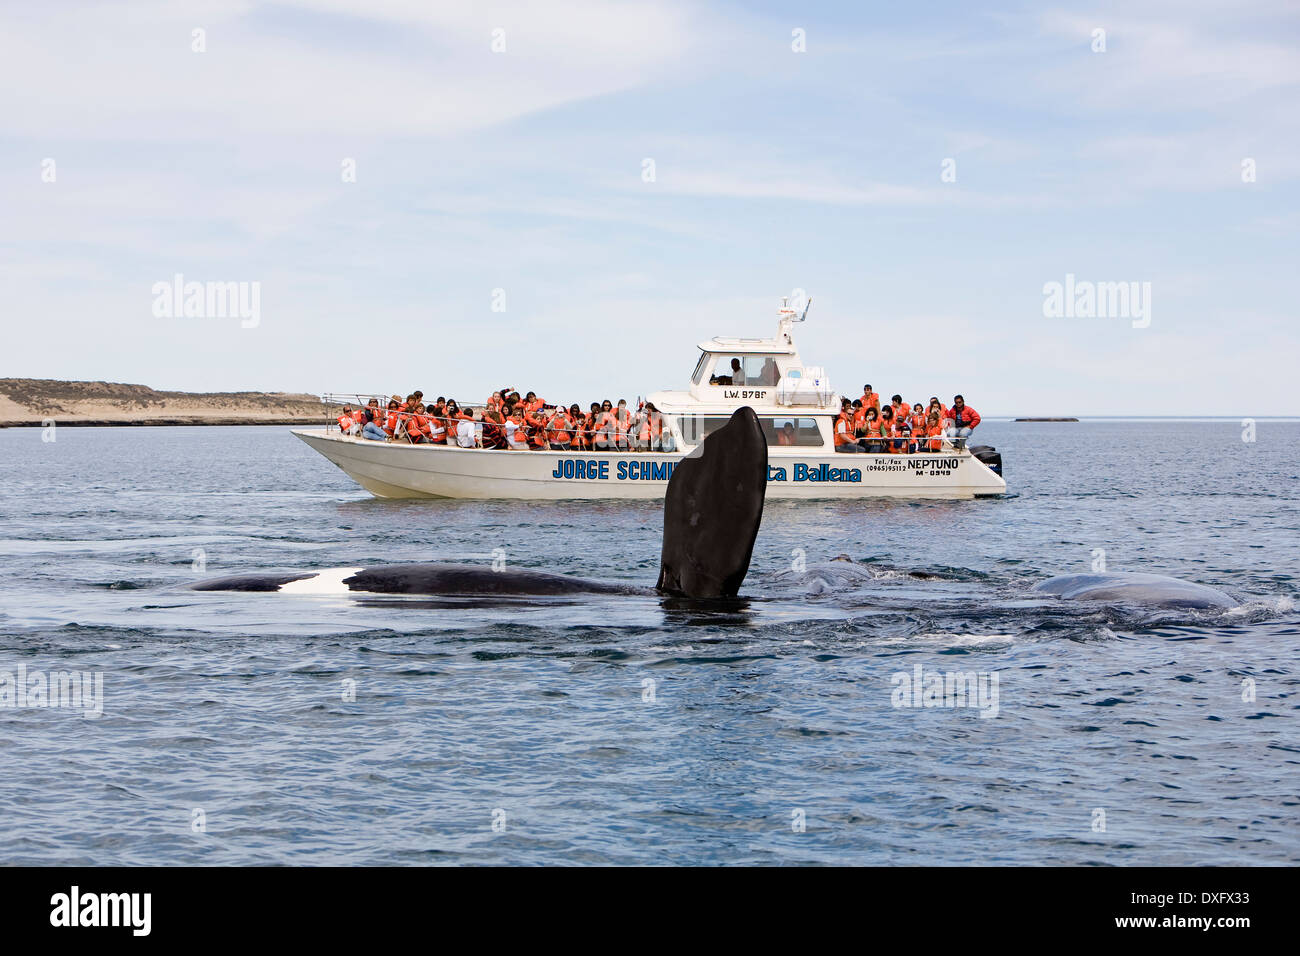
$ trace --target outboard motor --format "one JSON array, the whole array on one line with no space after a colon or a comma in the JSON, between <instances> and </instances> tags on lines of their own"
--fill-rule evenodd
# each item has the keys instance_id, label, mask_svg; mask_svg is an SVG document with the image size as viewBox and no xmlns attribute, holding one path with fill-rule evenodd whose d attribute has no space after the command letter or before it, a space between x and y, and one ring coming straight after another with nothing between
<instances>
[{"instance_id":1,"label":"outboard motor","mask_svg":"<svg viewBox=\"0 0 1300 956\"><path fill-rule=\"evenodd\" d=\"M969 447L971 454L979 460L998 476L1002 477L1002 457L993 446L983 445Z\"/></svg>"}]
</instances>

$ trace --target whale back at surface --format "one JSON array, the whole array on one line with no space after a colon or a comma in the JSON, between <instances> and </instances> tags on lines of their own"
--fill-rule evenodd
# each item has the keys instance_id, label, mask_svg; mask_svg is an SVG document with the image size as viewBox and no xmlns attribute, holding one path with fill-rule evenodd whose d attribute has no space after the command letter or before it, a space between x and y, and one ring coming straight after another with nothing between
<instances>
[{"instance_id":1,"label":"whale back at surface","mask_svg":"<svg viewBox=\"0 0 1300 956\"><path fill-rule=\"evenodd\" d=\"M669 594L702 599L735 596L747 573L762 516L766 489L768 453L766 438L753 409L745 405L735 411L726 425L707 436L699 450L676 464L665 497L661 565L657 588Z\"/></svg>"},{"instance_id":2,"label":"whale back at surface","mask_svg":"<svg viewBox=\"0 0 1300 956\"><path fill-rule=\"evenodd\" d=\"M489 566L446 564L436 563L380 566L363 569L344 579L343 583L351 590L377 594L504 595L560 595L586 593L627 593L639 590L629 586L577 578L542 571L506 568L498 571Z\"/></svg>"},{"instance_id":3,"label":"whale back at surface","mask_svg":"<svg viewBox=\"0 0 1300 956\"><path fill-rule=\"evenodd\" d=\"M296 594L389 594L463 596L547 596L610 593L649 593L646 589L611 582L595 581L535 570L508 567L497 571L486 565L462 565L446 563L384 565L361 568L336 568L294 573L254 573L217 578L191 585L193 591L269 591Z\"/></svg>"},{"instance_id":4,"label":"whale back at surface","mask_svg":"<svg viewBox=\"0 0 1300 956\"><path fill-rule=\"evenodd\" d=\"M676 465L666 493L659 588L670 595L691 598L734 597L747 573L765 499L767 468L767 441L751 407L738 408L728 423L705 439L700 450ZM196 591L267 591L294 594L390 594L465 596L535 596L604 593L647 593L643 588L512 567L496 570L486 566L432 563L325 569L320 571L253 573L206 580L191 586Z\"/></svg>"},{"instance_id":5,"label":"whale back at surface","mask_svg":"<svg viewBox=\"0 0 1300 956\"><path fill-rule=\"evenodd\" d=\"M1238 602L1222 592L1206 586L1162 575L1139 573L1092 573L1057 576L1035 585L1034 591L1053 594L1065 599L1132 604L1172 608L1192 608L1196 609L1237 607Z\"/></svg>"}]
</instances>

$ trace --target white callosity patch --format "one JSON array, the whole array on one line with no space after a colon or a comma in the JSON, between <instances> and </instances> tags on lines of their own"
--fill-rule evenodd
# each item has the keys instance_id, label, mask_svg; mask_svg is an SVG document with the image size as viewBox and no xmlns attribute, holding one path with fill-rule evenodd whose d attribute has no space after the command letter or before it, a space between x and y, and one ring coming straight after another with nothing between
<instances>
[{"instance_id":1,"label":"white callosity patch","mask_svg":"<svg viewBox=\"0 0 1300 956\"><path fill-rule=\"evenodd\" d=\"M331 594L347 594L353 592L342 582L365 569L359 567L326 569L309 577L284 584L278 589L279 593L324 595Z\"/></svg>"}]
</instances>

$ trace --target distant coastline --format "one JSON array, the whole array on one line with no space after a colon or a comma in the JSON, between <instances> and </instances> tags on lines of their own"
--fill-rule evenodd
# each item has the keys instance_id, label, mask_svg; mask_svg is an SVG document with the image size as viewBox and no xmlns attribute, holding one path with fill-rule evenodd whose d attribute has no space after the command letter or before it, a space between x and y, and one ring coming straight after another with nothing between
<instances>
[{"instance_id":1,"label":"distant coastline","mask_svg":"<svg viewBox=\"0 0 1300 956\"><path fill-rule=\"evenodd\" d=\"M1018 417L1013 419L1014 422L1040 422L1044 423L1059 422L1072 422L1077 423L1081 419L1074 417Z\"/></svg>"},{"instance_id":2,"label":"distant coastline","mask_svg":"<svg viewBox=\"0 0 1300 956\"><path fill-rule=\"evenodd\" d=\"M198 393L155 390L146 386L121 383L8 378L0 380L0 426L40 426L50 419L59 424L89 426L147 425L310 425L325 422L327 410L318 396L302 393L254 392Z\"/></svg>"}]
</instances>

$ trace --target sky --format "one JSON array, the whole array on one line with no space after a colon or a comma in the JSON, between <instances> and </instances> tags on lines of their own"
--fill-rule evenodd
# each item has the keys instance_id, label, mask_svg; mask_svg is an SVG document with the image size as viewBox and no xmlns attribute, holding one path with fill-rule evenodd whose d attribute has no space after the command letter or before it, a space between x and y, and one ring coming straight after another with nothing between
<instances>
[{"instance_id":1,"label":"sky","mask_svg":"<svg viewBox=\"0 0 1300 956\"><path fill-rule=\"evenodd\" d=\"M774 335L780 297L806 293L814 303L795 336L806 364L825 366L833 385L854 396L864 382L912 401L961 393L985 415L1295 415L1300 211L1300 9L1294 2L776 3L358 0L61 2L0 6L0 376L106 380L193 391L411 392L477 401L504 382L568 405L684 387L704 338ZM163 292L179 273L185 282L257 284L257 314L188 315ZM1135 282L1146 314L1049 314L1047 288Z\"/></svg>"}]
</instances>

